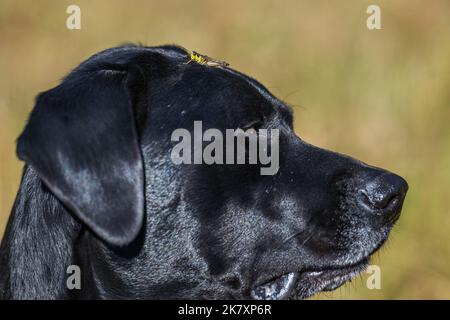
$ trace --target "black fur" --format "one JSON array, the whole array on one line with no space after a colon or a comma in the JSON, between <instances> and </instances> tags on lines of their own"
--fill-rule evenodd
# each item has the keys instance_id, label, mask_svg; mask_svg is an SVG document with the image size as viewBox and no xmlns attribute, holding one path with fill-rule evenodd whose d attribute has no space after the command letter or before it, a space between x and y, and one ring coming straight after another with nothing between
<instances>
[{"instance_id":1,"label":"black fur","mask_svg":"<svg viewBox=\"0 0 450 320\"><path fill-rule=\"evenodd\" d=\"M399 214L407 186L403 179L381 169L371 167L349 157L314 147L299 139L292 130L292 112L288 106L273 96L258 82L232 69L189 63L187 51L175 46L151 47L126 46L106 50L91 57L67 76L59 86L40 94L25 130L18 139L17 154L26 164L22 181L2 243L0 254L0 299L134 298L166 299L181 298L251 298L252 288L288 273L296 272L296 285L285 298L303 298L322 290L331 290L348 280L346 269L365 264L369 256L382 245ZM260 176L259 165L174 165L170 159L171 133L179 127L192 131L194 120L201 120L205 129L245 128L248 124L257 123L259 128L280 129L280 170L275 176ZM82 273L82 290L68 290L66 286L66 267L73 264L80 266ZM315 278L308 274L312 270L322 271L326 276Z\"/></svg>"}]
</instances>

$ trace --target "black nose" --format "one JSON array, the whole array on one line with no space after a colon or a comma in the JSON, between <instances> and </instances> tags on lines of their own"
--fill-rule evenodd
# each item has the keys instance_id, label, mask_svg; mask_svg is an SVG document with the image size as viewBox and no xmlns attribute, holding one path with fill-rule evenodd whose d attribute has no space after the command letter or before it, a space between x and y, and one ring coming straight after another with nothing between
<instances>
[{"instance_id":1,"label":"black nose","mask_svg":"<svg viewBox=\"0 0 450 320\"><path fill-rule=\"evenodd\" d=\"M359 200L363 206L376 213L383 214L389 216L398 214L408 189L408 183L401 177L391 173L385 173L369 180L359 191Z\"/></svg>"}]
</instances>

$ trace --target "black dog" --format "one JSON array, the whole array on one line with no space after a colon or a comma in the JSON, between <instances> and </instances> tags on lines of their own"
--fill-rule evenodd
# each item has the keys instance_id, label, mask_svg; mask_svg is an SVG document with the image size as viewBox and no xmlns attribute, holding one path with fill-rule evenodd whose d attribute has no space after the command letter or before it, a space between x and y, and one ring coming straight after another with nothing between
<instances>
[{"instance_id":1,"label":"black dog","mask_svg":"<svg viewBox=\"0 0 450 320\"><path fill-rule=\"evenodd\" d=\"M235 298L271 299L304 298L323 290L333 290L364 269L371 254L383 244L399 215L408 186L401 177L343 155L320 149L300 140L292 130L292 111L255 80L221 64L211 66L203 60L192 61L188 52L177 46L148 47L126 46L102 51L84 62L66 77L60 85L39 95L26 128L18 140L17 153L27 164L0 251L0 299L78 298L221 299ZM171 134L177 127L192 130L194 120L201 120L205 128L279 129L279 171L273 176L260 175L260 165L174 164L170 156L173 145ZM77 264L81 271L81 290L67 288L67 267Z\"/></svg>"}]
</instances>

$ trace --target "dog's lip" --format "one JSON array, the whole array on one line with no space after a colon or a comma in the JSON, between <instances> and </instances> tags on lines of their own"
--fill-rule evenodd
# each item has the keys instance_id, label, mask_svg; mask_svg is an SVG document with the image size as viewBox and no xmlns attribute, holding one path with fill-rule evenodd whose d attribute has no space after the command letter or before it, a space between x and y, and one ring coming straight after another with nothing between
<instances>
[{"instance_id":1,"label":"dog's lip","mask_svg":"<svg viewBox=\"0 0 450 320\"><path fill-rule=\"evenodd\" d=\"M307 271L302 273L298 280L298 283L301 288L302 282L307 283L315 282L319 282L321 287L320 291L330 291L334 290L353 278L354 277L364 271L368 264L370 258L365 258L360 261L356 263L342 267L326 269L318 271Z\"/></svg>"},{"instance_id":2,"label":"dog's lip","mask_svg":"<svg viewBox=\"0 0 450 320\"><path fill-rule=\"evenodd\" d=\"M286 273L253 287L251 291L251 297L256 300L279 300L288 298L292 294L294 289L302 286L302 283L314 281L319 282L323 282L323 291L332 291L364 270L368 263L368 258L365 258L360 261L350 265L327 268L309 269L301 271Z\"/></svg>"}]
</instances>

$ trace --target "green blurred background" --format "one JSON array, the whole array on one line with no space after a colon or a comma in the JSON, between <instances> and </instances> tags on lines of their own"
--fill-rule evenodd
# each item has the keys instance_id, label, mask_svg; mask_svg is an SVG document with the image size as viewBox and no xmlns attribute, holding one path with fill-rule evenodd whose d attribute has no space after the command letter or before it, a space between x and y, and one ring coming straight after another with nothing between
<instances>
[{"instance_id":1,"label":"green blurred background","mask_svg":"<svg viewBox=\"0 0 450 320\"><path fill-rule=\"evenodd\" d=\"M126 42L139 42L146 45L154 45L174 43L229 62L231 66L260 80L275 94L295 107L295 130L306 140L316 145L352 155L366 162L389 169L405 177L410 185L402 216L388 243L374 259L373 263L380 265L382 272L382 290L368 290L366 284L367 274L332 293L321 294L313 298L424 299L450 299L450 105L450 1L377 0L315 1L89 1L34 1L0 0L0 236L3 232L18 187L23 164L15 157L15 140L24 125L36 94L57 84L62 77L79 63L97 51ZM366 8L371 4L380 5L382 15L382 30L369 31L366 26ZM68 30L65 25L67 16L66 9L71 3L81 6L82 30Z\"/></svg>"}]
</instances>

